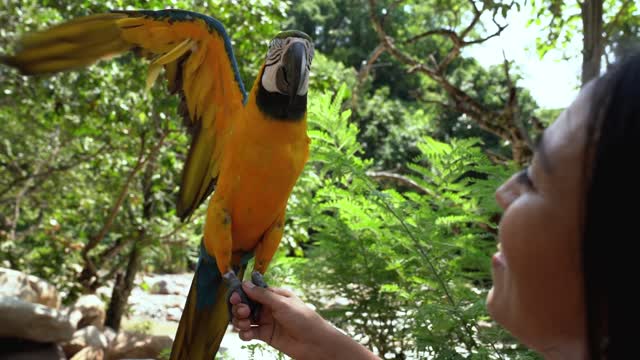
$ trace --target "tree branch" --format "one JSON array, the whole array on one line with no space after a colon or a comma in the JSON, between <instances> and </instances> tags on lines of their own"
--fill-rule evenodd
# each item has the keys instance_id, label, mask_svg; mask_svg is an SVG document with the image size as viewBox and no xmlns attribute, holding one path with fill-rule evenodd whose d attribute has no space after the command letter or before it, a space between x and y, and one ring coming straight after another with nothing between
<instances>
[{"instance_id":1,"label":"tree branch","mask_svg":"<svg viewBox=\"0 0 640 360\"><path fill-rule=\"evenodd\" d=\"M422 194L435 195L411 179L402 175L390 172L384 171L367 171L366 175L375 180L381 181L382 180L389 180L395 182L399 184L413 189Z\"/></svg>"},{"instance_id":2,"label":"tree branch","mask_svg":"<svg viewBox=\"0 0 640 360\"><path fill-rule=\"evenodd\" d=\"M380 21L383 26L385 22L388 15L392 13L404 0L395 0L388 6L387 11L380 20Z\"/></svg>"},{"instance_id":3,"label":"tree branch","mask_svg":"<svg viewBox=\"0 0 640 360\"><path fill-rule=\"evenodd\" d=\"M410 96L414 97L415 99L425 103L431 104L435 104L440 106L443 108L453 111L457 111L458 109L453 105L440 100L423 97L425 96L419 91L409 91Z\"/></svg>"},{"instance_id":4,"label":"tree branch","mask_svg":"<svg viewBox=\"0 0 640 360\"><path fill-rule=\"evenodd\" d=\"M476 5L474 0L468 0L469 2L472 6L474 14L474 17L468 26L462 31L461 36L463 38L467 36L468 34L476 25L485 9L483 5L483 10L479 10L477 6Z\"/></svg>"},{"instance_id":5,"label":"tree branch","mask_svg":"<svg viewBox=\"0 0 640 360\"><path fill-rule=\"evenodd\" d=\"M90 239L81 252L82 257L85 262L85 268L82 272L81 276L81 280L89 280L97 274L97 270L93 262L88 255L89 251L93 249L97 244L101 242L109 230L124 201L129 189L131 183L136 175L143 167L148 160L154 156L160 149L164 145L164 141L169 133L165 132L161 136L156 145L145 158L145 137L141 135L140 149L137 161L135 165L130 172L122 186L120 192L105 221L100 231Z\"/></svg>"},{"instance_id":6,"label":"tree branch","mask_svg":"<svg viewBox=\"0 0 640 360\"><path fill-rule=\"evenodd\" d=\"M512 148L515 160L521 163L525 161L527 152L522 148L527 146L524 142L519 130L513 127L514 111L517 107L517 98L515 94L515 87L509 78L507 85L510 89L509 101L505 105L505 109L501 111L489 110L463 90L450 82L445 75L447 66L460 55L461 48L468 45L480 43L500 34L506 27L499 24L492 18L498 29L495 33L485 38L465 42L464 37L479 23L479 19L485 8L479 10L473 0L469 0L474 12L474 16L469 25L459 34L452 30L446 29L438 29L426 31L406 40L403 44L414 44L418 39L428 36L447 36L452 40L453 48L445 55L443 60L439 63L431 55L431 64L427 64L395 46L395 39L385 32L376 13L377 5L376 0L369 0L369 15L380 42L391 56L408 67L408 73L418 72L427 76L437 83L448 95L456 111L468 116L482 129L512 143Z\"/></svg>"},{"instance_id":7,"label":"tree branch","mask_svg":"<svg viewBox=\"0 0 640 360\"><path fill-rule=\"evenodd\" d=\"M510 160L502 155L501 155L490 150L486 150L485 152L491 161L495 164L507 164Z\"/></svg>"},{"instance_id":8,"label":"tree branch","mask_svg":"<svg viewBox=\"0 0 640 360\"><path fill-rule=\"evenodd\" d=\"M24 181L31 179L35 180L38 179L45 179L57 172L63 172L71 169L93 158L97 155L106 151L110 148L110 144L104 144L101 148L90 154L76 155L70 160L76 160L56 166L49 166L45 171L36 171L32 174L22 176L15 179L10 183L0 192L0 196L2 196L9 192L12 188ZM32 187L29 191L33 191Z\"/></svg>"},{"instance_id":9,"label":"tree branch","mask_svg":"<svg viewBox=\"0 0 640 360\"><path fill-rule=\"evenodd\" d=\"M26 194L33 182L35 178L29 178L28 180L17 194L15 198L14 211L14 216L12 220L12 227L9 232L9 239L15 241L17 228L19 221L20 216L21 204L23 198ZM58 155L60 148L60 142L56 141L59 137L59 129L56 129L51 135L50 143L55 145L51 153L46 159L42 159L37 163L35 173L40 172L42 168L46 164L52 162L54 158Z\"/></svg>"},{"instance_id":10,"label":"tree branch","mask_svg":"<svg viewBox=\"0 0 640 360\"><path fill-rule=\"evenodd\" d=\"M611 35L619 21L621 16L627 11L628 11L634 0L626 0L622 5L619 10L611 21L604 25L603 34L603 43L606 44L609 42Z\"/></svg>"},{"instance_id":11,"label":"tree branch","mask_svg":"<svg viewBox=\"0 0 640 360\"><path fill-rule=\"evenodd\" d=\"M370 54L365 63L362 67L358 73L357 78L358 81L356 89L353 94L351 103L354 109L359 97L359 93L361 92L363 84L365 80L369 75L371 69L373 65L384 52L385 48L383 44L379 44Z\"/></svg>"},{"instance_id":12,"label":"tree branch","mask_svg":"<svg viewBox=\"0 0 640 360\"><path fill-rule=\"evenodd\" d=\"M462 45L463 41L460 38L455 31L447 29L433 29L435 30L430 30L414 36L404 41L403 44L408 45L406 44L411 44L425 37L436 35L439 35L449 37L454 44Z\"/></svg>"},{"instance_id":13,"label":"tree branch","mask_svg":"<svg viewBox=\"0 0 640 360\"><path fill-rule=\"evenodd\" d=\"M494 23L498 28L498 30L492 34L486 37L470 41L463 41L462 46L467 46L482 43L487 41L494 37L501 35L501 33L509 26L507 25L503 25L505 26L498 24L494 19Z\"/></svg>"},{"instance_id":14,"label":"tree branch","mask_svg":"<svg viewBox=\"0 0 640 360\"><path fill-rule=\"evenodd\" d=\"M502 137L505 133L490 123L487 119L486 115L488 112L484 107L465 92L452 84L438 71L418 61L412 57L399 50L394 44L393 38L387 35L378 21L375 12L376 4L376 0L369 0L370 8L370 15L375 29L380 39L381 43L390 54L398 60L406 65L410 66L410 71L417 71L423 73L431 78L441 85L446 92L453 98L457 106L458 110L466 114L475 120L484 129Z\"/></svg>"},{"instance_id":15,"label":"tree branch","mask_svg":"<svg viewBox=\"0 0 640 360\"><path fill-rule=\"evenodd\" d=\"M135 165L130 172L122 186L118 196L107 217L100 231L94 236L90 240L82 251L83 257L102 240L110 228L128 192L129 187L134 177L142 167L146 161L145 155L145 139L142 135L141 140L139 154ZM157 146L161 145L160 142Z\"/></svg>"}]
</instances>

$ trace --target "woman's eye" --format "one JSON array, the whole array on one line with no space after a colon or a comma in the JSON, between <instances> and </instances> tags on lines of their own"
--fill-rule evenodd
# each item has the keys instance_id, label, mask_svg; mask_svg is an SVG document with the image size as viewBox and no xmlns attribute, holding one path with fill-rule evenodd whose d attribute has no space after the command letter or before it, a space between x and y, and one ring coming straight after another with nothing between
<instances>
[{"instance_id":1,"label":"woman's eye","mask_svg":"<svg viewBox=\"0 0 640 360\"><path fill-rule=\"evenodd\" d=\"M529 188L535 190L535 187L530 177L528 172L528 168L525 168L518 173L517 179L519 183L524 185Z\"/></svg>"}]
</instances>

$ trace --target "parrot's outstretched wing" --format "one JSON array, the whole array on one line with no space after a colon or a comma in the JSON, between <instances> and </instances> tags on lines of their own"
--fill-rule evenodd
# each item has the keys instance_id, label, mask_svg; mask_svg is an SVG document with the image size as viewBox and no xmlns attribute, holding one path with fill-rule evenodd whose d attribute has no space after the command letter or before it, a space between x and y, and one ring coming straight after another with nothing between
<instances>
[{"instance_id":1,"label":"parrot's outstretched wing","mask_svg":"<svg viewBox=\"0 0 640 360\"><path fill-rule=\"evenodd\" d=\"M77 69L131 51L141 56L151 59L146 86L151 86L164 67L169 92L181 96L180 112L184 115L185 123L192 136L192 142L183 172L176 214L183 220L191 215L194 211L213 190L219 170L223 142L230 129L234 113L245 105L247 93L240 77L230 40L222 24L213 18L198 13L181 10L169 10L143 11L115 11L78 18L42 31L28 34L21 39L16 55L0 57L0 62L17 68L24 74L44 74Z\"/></svg>"}]
</instances>

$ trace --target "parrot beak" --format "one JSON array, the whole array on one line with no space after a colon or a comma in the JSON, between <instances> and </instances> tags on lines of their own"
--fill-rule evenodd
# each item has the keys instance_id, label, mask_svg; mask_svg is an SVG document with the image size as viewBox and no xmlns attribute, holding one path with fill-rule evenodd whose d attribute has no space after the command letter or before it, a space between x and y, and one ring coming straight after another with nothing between
<instances>
[{"instance_id":1,"label":"parrot beak","mask_svg":"<svg viewBox=\"0 0 640 360\"><path fill-rule=\"evenodd\" d=\"M289 46L284 56L285 69L288 79L288 94L290 98L290 103L292 103L296 95L300 95L299 91L304 82L306 74L306 60L307 62L306 50L303 44L299 42L295 42Z\"/></svg>"}]
</instances>

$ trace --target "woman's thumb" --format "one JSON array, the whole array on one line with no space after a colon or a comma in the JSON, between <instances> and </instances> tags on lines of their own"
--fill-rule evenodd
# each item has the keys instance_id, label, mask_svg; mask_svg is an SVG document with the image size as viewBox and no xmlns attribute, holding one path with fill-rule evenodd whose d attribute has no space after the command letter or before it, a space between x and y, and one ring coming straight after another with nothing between
<instances>
[{"instance_id":1,"label":"woman's thumb","mask_svg":"<svg viewBox=\"0 0 640 360\"><path fill-rule=\"evenodd\" d=\"M250 299L265 305L272 306L279 302L281 296L265 288L257 286L250 281L245 281L242 285L245 292Z\"/></svg>"}]
</instances>

